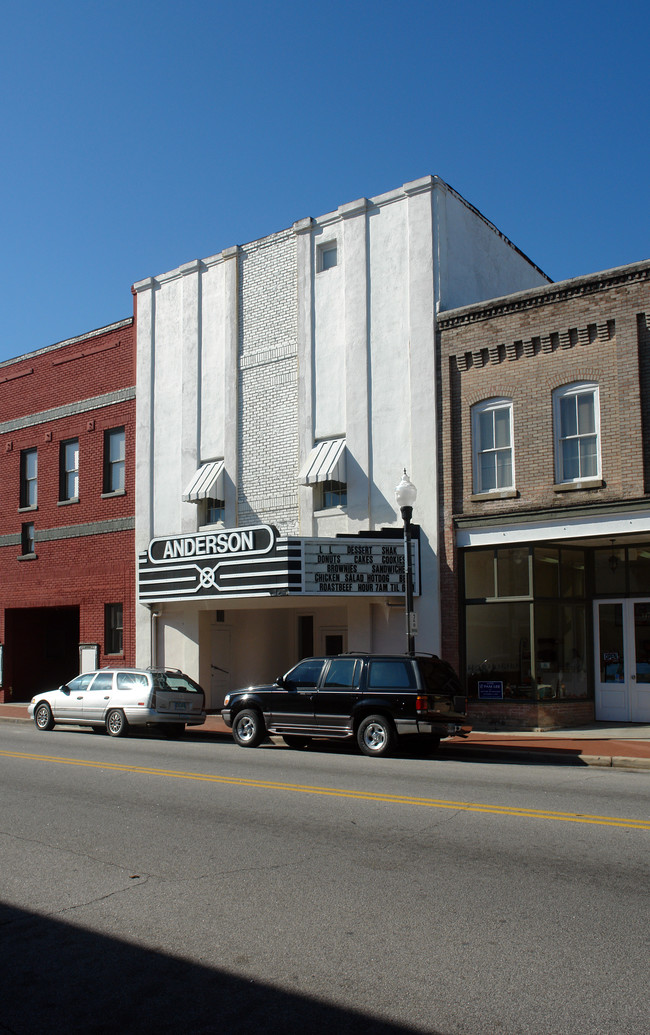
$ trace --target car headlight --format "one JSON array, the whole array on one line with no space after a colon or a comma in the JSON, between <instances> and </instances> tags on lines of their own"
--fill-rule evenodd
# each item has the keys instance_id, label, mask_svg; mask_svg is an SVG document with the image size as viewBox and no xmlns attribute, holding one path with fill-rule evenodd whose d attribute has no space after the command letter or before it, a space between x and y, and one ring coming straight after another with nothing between
<instances>
[{"instance_id":1,"label":"car headlight","mask_svg":"<svg viewBox=\"0 0 650 1035\"><path fill-rule=\"evenodd\" d=\"M229 704L230 696L231 695L227 694L224 699L224 707L228 705Z\"/></svg>"}]
</instances>

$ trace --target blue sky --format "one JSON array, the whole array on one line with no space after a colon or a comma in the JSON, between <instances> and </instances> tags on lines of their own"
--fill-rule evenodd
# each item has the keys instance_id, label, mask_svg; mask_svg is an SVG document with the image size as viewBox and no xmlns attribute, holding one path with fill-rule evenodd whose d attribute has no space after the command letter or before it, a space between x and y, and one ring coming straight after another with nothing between
<instances>
[{"instance_id":1,"label":"blue sky","mask_svg":"<svg viewBox=\"0 0 650 1035\"><path fill-rule=\"evenodd\" d=\"M0 361L106 325L132 314L131 283L254 239L363 196L371 197L431 172L444 178L555 280L650 258L648 67L650 4L629 0L617 6L597 0L547 0L537 5L509 0L295 2L164 0L2 0L0 52Z\"/></svg>"}]
</instances>

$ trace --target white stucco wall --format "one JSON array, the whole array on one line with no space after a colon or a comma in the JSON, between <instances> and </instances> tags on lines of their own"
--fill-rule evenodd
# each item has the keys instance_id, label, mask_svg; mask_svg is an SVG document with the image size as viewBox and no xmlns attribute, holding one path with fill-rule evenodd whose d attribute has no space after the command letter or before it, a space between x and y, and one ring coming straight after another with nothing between
<instances>
[{"instance_id":1,"label":"white stucco wall","mask_svg":"<svg viewBox=\"0 0 650 1035\"><path fill-rule=\"evenodd\" d=\"M524 255L487 220L447 185L436 178L436 223L435 228L439 260L439 309L446 310L548 283L549 279Z\"/></svg>"},{"instance_id":2,"label":"white stucco wall","mask_svg":"<svg viewBox=\"0 0 650 1035\"><path fill-rule=\"evenodd\" d=\"M137 284L138 372L136 487L136 542L141 551L153 536L196 530L197 506L182 502L182 492L201 462L225 459L226 525L274 523L282 534L325 535L402 526L393 495L404 466L419 490L413 518L423 529L420 543L422 595L416 603L421 650L439 651L437 425L435 311L542 284L546 278L468 203L436 177L425 177L379 197L351 202L317 219L305 219L288 229ZM344 436L347 443L347 508L315 515L313 489L299 486L297 475L316 440ZM251 667L249 645L252 632L261 654L253 667L267 679L267 664L295 649L289 628L298 611L260 612L251 601L251 611L232 620L234 666ZM344 605L351 649L401 649L404 642L404 613L383 603L348 600ZM161 640L198 669L199 623L176 614L160 616ZM138 608L138 659L148 663L150 635L148 612ZM318 245L337 240L337 266L318 272ZM329 605L319 599L295 602L319 615ZM203 619L201 638L210 638ZM183 648L183 636L196 639ZM207 672L203 646L200 665Z\"/></svg>"}]
</instances>

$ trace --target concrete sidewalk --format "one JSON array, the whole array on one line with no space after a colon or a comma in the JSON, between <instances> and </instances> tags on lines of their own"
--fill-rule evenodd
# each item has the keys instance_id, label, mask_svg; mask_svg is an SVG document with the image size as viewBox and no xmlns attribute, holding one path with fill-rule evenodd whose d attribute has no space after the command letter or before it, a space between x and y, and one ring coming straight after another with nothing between
<instances>
[{"instance_id":1,"label":"concrete sidewalk","mask_svg":"<svg viewBox=\"0 0 650 1035\"><path fill-rule=\"evenodd\" d=\"M440 757L483 760L581 765L643 769L650 770L650 725L632 725L618 724L610 726L594 723L584 727L540 732L491 732L475 730L465 739L456 738L441 742ZM230 737L230 732L219 715L209 714L204 725L187 729L188 736L195 734ZM0 704L0 720L29 721L26 703Z\"/></svg>"}]
</instances>

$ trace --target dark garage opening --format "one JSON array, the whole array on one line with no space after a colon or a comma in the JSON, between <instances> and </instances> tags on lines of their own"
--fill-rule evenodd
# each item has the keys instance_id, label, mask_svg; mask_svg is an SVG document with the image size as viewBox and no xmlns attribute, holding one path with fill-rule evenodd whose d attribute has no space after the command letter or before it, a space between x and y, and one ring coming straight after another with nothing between
<instances>
[{"instance_id":1,"label":"dark garage opening","mask_svg":"<svg viewBox=\"0 0 650 1035\"><path fill-rule=\"evenodd\" d=\"M11 688L11 701L28 701L35 693L60 685L79 673L79 607L54 607L42 608L8 609L5 613L5 658L4 685Z\"/></svg>"}]
</instances>

